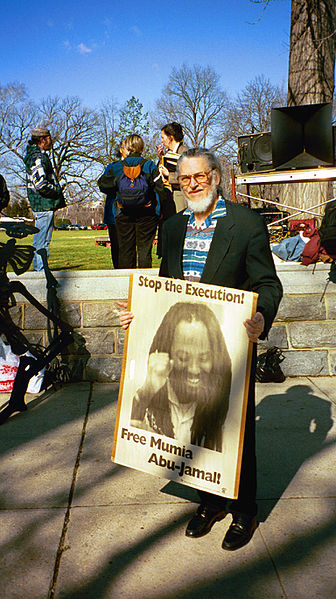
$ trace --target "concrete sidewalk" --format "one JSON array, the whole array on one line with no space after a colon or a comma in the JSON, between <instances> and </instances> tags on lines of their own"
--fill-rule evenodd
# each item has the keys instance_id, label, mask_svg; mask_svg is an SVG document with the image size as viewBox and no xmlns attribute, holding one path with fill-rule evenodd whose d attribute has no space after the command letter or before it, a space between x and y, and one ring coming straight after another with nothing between
<instances>
[{"instance_id":1,"label":"concrete sidewalk","mask_svg":"<svg viewBox=\"0 0 336 599\"><path fill-rule=\"evenodd\" d=\"M257 430L259 479L258 496L260 524L251 542L241 550L231 553L221 550L222 539L231 517L217 524L207 536L197 540L187 539L184 534L185 526L195 507L196 494L189 488L112 464L110 458L118 388L112 384L73 384L29 399L29 411L14 416L0 428L1 512L1 556L0 599L281 599L336 599L336 523L335 503L336 425L336 377L290 378L280 385L258 384ZM2 405L8 397L3 393L0 397Z\"/></svg>"}]
</instances>

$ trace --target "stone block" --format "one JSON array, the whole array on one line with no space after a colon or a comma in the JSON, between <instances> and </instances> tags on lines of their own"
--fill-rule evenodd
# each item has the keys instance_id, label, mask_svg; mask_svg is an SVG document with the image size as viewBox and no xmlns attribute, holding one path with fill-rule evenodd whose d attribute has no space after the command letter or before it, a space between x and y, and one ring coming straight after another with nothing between
<instances>
[{"instance_id":1,"label":"stone block","mask_svg":"<svg viewBox=\"0 0 336 599\"><path fill-rule=\"evenodd\" d=\"M83 302L83 327L104 327L119 326L119 310L113 300L101 302L102 301Z\"/></svg>"},{"instance_id":2,"label":"stone block","mask_svg":"<svg viewBox=\"0 0 336 599\"><path fill-rule=\"evenodd\" d=\"M115 353L116 349L116 330L114 329L97 328L93 329L81 330L81 333L84 338L86 342L86 349L92 354L110 354Z\"/></svg>"},{"instance_id":3,"label":"stone block","mask_svg":"<svg viewBox=\"0 0 336 599\"><path fill-rule=\"evenodd\" d=\"M60 299L60 316L62 320L67 323L74 328L79 328L81 325L81 308L79 302L65 302Z\"/></svg>"},{"instance_id":4,"label":"stone block","mask_svg":"<svg viewBox=\"0 0 336 599\"><path fill-rule=\"evenodd\" d=\"M21 328L23 323L22 320L23 310L23 306L24 305L21 304L14 306L9 309L9 313L12 320L17 326Z\"/></svg>"},{"instance_id":5,"label":"stone block","mask_svg":"<svg viewBox=\"0 0 336 599\"><path fill-rule=\"evenodd\" d=\"M258 349L262 350L262 351L266 349L274 346L278 347L282 349L284 348L288 348L288 344L286 326L282 325L274 324L271 329L269 333L268 338L262 341L258 341Z\"/></svg>"},{"instance_id":6,"label":"stone block","mask_svg":"<svg viewBox=\"0 0 336 599\"><path fill-rule=\"evenodd\" d=\"M85 370L85 379L87 380L104 382L119 381L121 376L122 359L121 357L91 356L88 361Z\"/></svg>"},{"instance_id":7,"label":"stone block","mask_svg":"<svg viewBox=\"0 0 336 599\"><path fill-rule=\"evenodd\" d=\"M328 354L327 350L301 351L288 351L284 350L282 354L286 357L281 364L281 368L286 376L292 377L303 376L329 376Z\"/></svg>"},{"instance_id":8,"label":"stone block","mask_svg":"<svg viewBox=\"0 0 336 599\"><path fill-rule=\"evenodd\" d=\"M34 307L30 304L24 304L24 316L23 325L24 329L46 329L47 325L47 317L45 316ZM47 307L45 302L41 302L43 306Z\"/></svg>"},{"instance_id":9,"label":"stone block","mask_svg":"<svg viewBox=\"0 0 336 599\"><path fill-rule=\"evenodd\" d=\"M46 347L46 340L45 331L39 330L41 331L35 331L27 330L29 331L24 331L24 334L28 341L33 344L37 345L41 345L42 347Z\"/></svg>"},{"instance_id":10,"label":"stone block","mask_svg":"<svg viewBox=\"0 0 336 599\"><path fill-rule=\"evenodd\" d=\"M123 354L124 345L125 339L125 331L121 328L120 327L117 331L117 353L121 355Z\"/></svg>"},{"instance_id":11,"label":"stone block","mask_svg":"<svg viewBox=\"0 0 336 599\"><path fill-rule=\"evenodd\" d=\"M331 295L326 295L325 299L326 303L326 318L329 319L335 319L336 321L336 294L329 294ZM333 283L329 283L329 287L331 284Z\"/></svg>"},{"instance_id":12,"label":"stone block","mask_svg":"<svg viewBox=\"0 0 336 599\"><path fill-rule=\"evenodd\" d=\"M320 295L315 294L307 295L284 295L281 301L277 315L276 321L310 321L324 320L326 317L326 312L325 301L321 301L322 289Z\"/></svg>"},{"instance_id":13,"label":"stone block","mask_svg":"<svg viewBox=\"0 0 336 599\"><path fill-rule=\"evenodd\" d=\"M86 340L84 336L78 331L74 331L76 332L73 332L73 336L74 342L67 346L67 348L61 353L65 354L83 356L88 355L89 357L89 353L86 347Z\"/></svg>"},{"instance_id":14,"label":"stone block","mask_svg":"<svg viewBox=\"0 0 336 599\"><path fill-rule=\"evenodd\" d=\"M332 350L330 351L329 352L330 371L331 376L332 375L336 375L336 350Z\"/></svg>"},{"instance_id":15,"label":"stone block","mask_svg":"<svg viewBox=\"0 0 336 599\"><path fill-rule=\"evenodd\" d=\"M87 355L83 354L65 355L62 356L62 364L66 365L68 370L71 382L78 382L84 380L85 378L84 374L86 365L90 355L87 351Z\"/></svg>"},{"instance_id":16,"label":"stone block","mask_svg":"<svg viewBox=\"0 0 336 599\"><path fill-rule=\"evenodd\" d=\"M288 326L288 334L291 346L294 348L306 348L335 347L336 339L336 321L323 321L325 322L311 323L307 322L303 323L293 323Z\"/></svg>"}]
</instances>

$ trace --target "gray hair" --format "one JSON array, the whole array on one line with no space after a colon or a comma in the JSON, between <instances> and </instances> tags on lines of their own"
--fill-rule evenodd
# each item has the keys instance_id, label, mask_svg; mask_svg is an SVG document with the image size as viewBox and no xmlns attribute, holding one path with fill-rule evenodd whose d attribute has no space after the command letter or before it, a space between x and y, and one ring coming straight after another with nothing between
<instances>
[{"instance_id":1,"label":"gray hair","mask_svg":"<svg viewBox=\"0 0 336 599\"><path fill-rule=\"evenodd\" d=\"M204 158L207 160L208 164L210 170L216 170L219 174L222 180L222 169L219 160L216 155L212 152L204 148L199 148L191 148L185 151L180 157L177 162L176 172L178 177L180 173L180 166L182 162L185 158Z\"/></svg>"}]
</instances>

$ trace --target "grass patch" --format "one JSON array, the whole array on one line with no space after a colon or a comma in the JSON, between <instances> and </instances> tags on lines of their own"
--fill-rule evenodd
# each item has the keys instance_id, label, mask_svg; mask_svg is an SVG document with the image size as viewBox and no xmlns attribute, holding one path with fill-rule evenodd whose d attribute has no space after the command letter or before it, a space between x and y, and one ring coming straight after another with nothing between
<instances>
[{"instance_id":1,"label":"grass patch","mask_svg":"<svg viewBox=\"0 0 336 599\"><path fill-rule=\"evenodd\" d=\"M95 238L108 238L108 232L91 230L83 231L63 231L55 230L53 233L50 248L50 254L48 262L51 270L109 270L113 269L110 248L95 245ZM23 239L16 240L19 245L33 245L33 236L31 235ZM159 267L161 261L156 254L156 247L154 247L152 255L154 268ZM10 239L4 231L0 231L0 242L5 243ZM29 270L33 270L31 265Z\"/></svg>"}]
</instances>

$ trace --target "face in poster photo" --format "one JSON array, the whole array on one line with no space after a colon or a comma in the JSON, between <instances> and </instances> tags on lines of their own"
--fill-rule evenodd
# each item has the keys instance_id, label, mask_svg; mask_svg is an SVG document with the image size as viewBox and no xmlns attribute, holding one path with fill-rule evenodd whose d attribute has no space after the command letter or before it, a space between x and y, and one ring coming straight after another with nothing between
<instances>
[{"instance_id":1,"label":"face in poster photo","mask_svg":"<svg viewBox=\"0 0 336 599\"><path fill-rule=\"evenodd\" d=\"M194 444L218 451L222 451L222 441L223 427L228 410L232 375L231 361L219 323L213 311L205 303L179 302L172 306L165 315L154 336L149 352L146 380L134 397L132 411L131 423L135 426L177 439L181 442Z\"/></svg>"}]
</instances>

